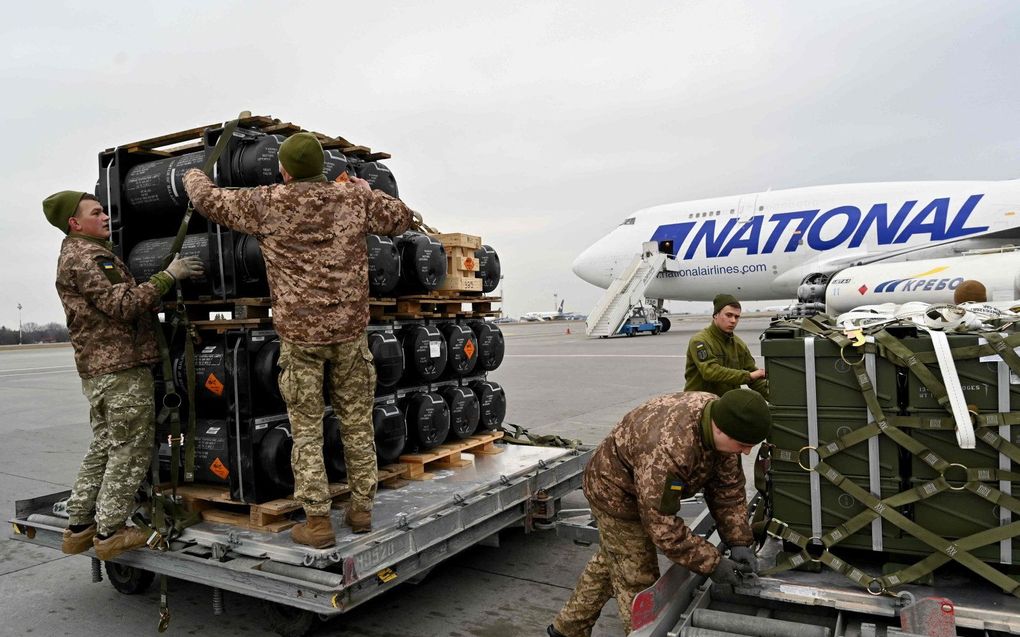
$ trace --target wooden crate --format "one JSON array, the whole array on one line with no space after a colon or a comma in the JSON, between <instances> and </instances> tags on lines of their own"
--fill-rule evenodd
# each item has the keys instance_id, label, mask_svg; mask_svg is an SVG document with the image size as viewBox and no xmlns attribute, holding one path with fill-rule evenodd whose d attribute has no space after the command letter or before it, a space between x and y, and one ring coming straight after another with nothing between
<instances>
[{"instance_id":1,"label":"wooden crate","mask_svg":"<svg viewBox=\"0 0 1020 637\"><path fill-rule=\"evenodd\" d=\"M462 454L472 454L489 455L502 453L503 449L493 444L504 436L502 430L473 436L460 442L441 445L427 452L416 454L408 454L400 456L399 461L407 467L407 471L403 477L409 480L428 480L436 477L427 470L453 469L464 467L473 464L473 458L465 458Z\"/></svg>"},{"instance_id":2,"label":"wooden crate","mask_svg":"<svg viewBox=\"0 0 1020 637\"><path fill-rule=\"evenodd\" d=\"M454 247L468 248L474 251L482 246L481 238L477 236L461 233L439 233L429 235L442 243L447 250Z\"/></svg>"}]
</instances>

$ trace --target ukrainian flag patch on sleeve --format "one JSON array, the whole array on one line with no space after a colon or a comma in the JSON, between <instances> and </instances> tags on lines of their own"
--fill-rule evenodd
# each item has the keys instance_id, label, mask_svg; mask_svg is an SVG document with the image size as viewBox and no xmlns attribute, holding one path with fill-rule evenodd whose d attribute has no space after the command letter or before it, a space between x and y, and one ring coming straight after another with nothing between
<instances>
[{"instance_id":1,"label":"ukrainian flag patch on sleeve","mask_svg":"<svg viewBox=\"0 0 1020 637\"><path fill-rule=\"evenodd\" d=\"M680 510L681 502L686 485L676 474L668 474L665 480L659 506L660 512L666 515L674 515Z\"/></svg>"}]
</instances>

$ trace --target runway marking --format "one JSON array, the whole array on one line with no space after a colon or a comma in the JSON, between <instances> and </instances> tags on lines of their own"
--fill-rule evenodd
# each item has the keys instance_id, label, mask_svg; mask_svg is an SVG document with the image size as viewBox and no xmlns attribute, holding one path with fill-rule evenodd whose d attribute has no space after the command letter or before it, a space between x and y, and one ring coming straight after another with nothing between
<instances>
[{"instance_id":1,"label":"runway marking","mask_svg":"<svg viewBox=\"0 0 1020 637\"><path fill-rule=\"evenodd\" d=\"M72 365L66 365L64 366L52 366L32 368L22 368L6 369L0 370L0 373L15 372L31 371L48 370L67 370L76 368Z\"/></svg>"},{"instance_id":2,"label":"runway marking","mask_svg":"<svg viewBox=\"0 0 1020 637\"><path fill-rule=\"evenodd\" d=\"M69 368L51 371L15 373L8 373L0 371L0 379L4 378L23 377L39 375L43 375L62 374L75 371L75 367L69 367Z\"/></svg>"},{"instance_id":3,"label":"runway marking","mask_svg":"<svg viewBox=\"0 0 1020 637\"><path fill-rule=\"evenodd\" d=\"M593 357L597 358L606 357L615 358L619 357L632 358L686 358L686 355L672 355L650 354L646 355L634 354L520 354L512 355L508 354L503 358L515 358L519 357L530 358L573 358L577 357L582 358L589 358Z\"/></svg>"}]
</instances>

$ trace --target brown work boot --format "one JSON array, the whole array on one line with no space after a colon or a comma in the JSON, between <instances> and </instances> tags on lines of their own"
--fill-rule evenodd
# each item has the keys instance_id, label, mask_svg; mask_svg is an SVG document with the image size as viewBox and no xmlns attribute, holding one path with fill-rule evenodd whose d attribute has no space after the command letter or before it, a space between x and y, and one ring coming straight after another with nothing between
<instances>
[{"instance_id":1,"label":"brown work boot","mask_svg":"<svg viewBox=\"0 0 1020 637\"><path fill-rule=\"evenodd\" d=\"M109 561L123 553L146 545L149 535L148 533L136 527L125 526L119 529L112 535L106 539L94 538L95 553L98 558L105 561Z\"/></svg>"},{"instance_id":2,"label":"brown work boot","mask_svg":"<svg viewBox=\"0 0 1020 637\"><path fill-rule=\"evenodd\" d=\"M357 534L366 533L371 530L371 511L359 511L348 508L344 520L345 525L350 526L353 532Z\"/></svg>"},{"instance_id":3,"label":"brown work boot","mask_svg":"<svg viewBox=\"0 0 1020 637\"><path fill-rule=\"evenodd\" d=\"M93 547L93 539L97 533L97 526L93 524L85 529L76 533L72 532L70 528L64 529L62 537L62 552L71 555L79 554Z\"/></svg>"},{"instance_id":4,"label":"brown work boot","mask_svg":"<svg viewBox=\"0 0 1020 637\"><path fill-rule=\"evenodd\" d=\"M292 540L297 543L320 549L328 548L335 545L335 538L329 514L322 516L308 515L306 522L300 523L293 527L291 533Z\"/></svg>"}]
</instances>

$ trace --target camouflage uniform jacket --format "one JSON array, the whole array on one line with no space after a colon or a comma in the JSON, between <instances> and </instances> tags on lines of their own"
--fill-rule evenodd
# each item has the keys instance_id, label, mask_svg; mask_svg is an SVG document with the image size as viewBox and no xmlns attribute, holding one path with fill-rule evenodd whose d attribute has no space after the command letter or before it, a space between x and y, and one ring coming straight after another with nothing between
<instances>
[{"instance_id":1,"label":"camouflage uniform jacket","mask_svg":"<svg viewBox=\"0 0 1020 637\"><path fill-rule=\"evenodd\" d=\"M123 261L114 254L111 243L72 233L63 240L57 268L56 288L64 308L77 369L83 379L157 362L159 357L153 312L162 296L170 289L172 278L164 274L155 276L147 282L137 284Z\"/></svg>"},{"instance_id":2,"label":"camouflage uniform jacket","mask_svg":"<svg viewBox=\"0 0 1020 637\"><path fill-rule=\"evenodd\" d=\"M766 379L750 380L750 373L757 369L754 359L744 341L734 334L727 334L713 323L690 338L686 356L685 383L684 391L701 391L713 393L720 396L745 384L768 400L768 383Z\"/></svg>"},{"instance_id":3,"label":"camouflage uniform jacket","mask_svg":"<svg viewBox=\"0 0 1020 637\"><path fill-rule=\"evenodd\" d=\"M300 345L326 345L350 342L362 334L369 321L367 234L393 235L403 233L410 225L412 212L403 202L378 191L367 192L353 183L296 181L286 184L229 190L219 188L201 171L192 168L184 177L185 187L196 209L210 220L238 231L253 235L259 242L267 267L275 327L282 338Z\"/></svg>"},{"instance_id":4,"label":"camouflage uniform jacket","mask_svg":"<svg viewBox=\"0 0 1020 637\"><path fill-rule=\"evenodd\" d=\"M692 532L677 514L681 497L689 497L703 489L710 509L723 539L732 546L748 546L752 541L745 495L745 480L739 454L715 452L702 438L702 418L706 405L718 397L704 392L682 392L657 397L628 413L597 448L584 473L583 490L591 505L618 519L640 520L653 543L671 560L702 574L710 573L718 563L721 554L714 546Z\"/></svg>"}]
</instances>

